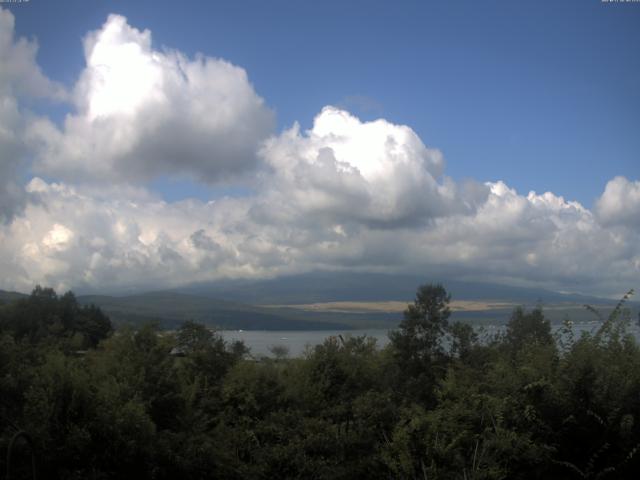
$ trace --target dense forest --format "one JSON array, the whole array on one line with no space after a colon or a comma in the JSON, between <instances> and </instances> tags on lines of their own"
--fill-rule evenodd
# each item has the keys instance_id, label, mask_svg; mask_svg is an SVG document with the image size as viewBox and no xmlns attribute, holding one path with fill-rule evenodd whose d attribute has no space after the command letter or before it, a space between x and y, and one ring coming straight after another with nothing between
<instances>
[{"instance_id":1,"label":"dense forest","mask_svg":"<svg viewBox=\"0 0 640 480\"><path fill-rule=\"evenodd\" d=\"M450 297L441 285L421 285L387 347L380 349L367 337L331 337L301 358L288 358L285 351L275 349L273 358L254 358L242 343L227 344L220 335L197 323L186 322L174 332L162 331L152 324L114 331L109 318L96 307L79 305L72 292L59 296L53 290L37 287L29 297L0 305L0 472L8 478L32 478L34 468L39 478L66 479L149 478L300 479L494 479L635 478L640 468L640 348L626 328L631 319L622 301L594 332L575 335L569 320L554 334L541 308L514 310L504 332L488 337L466 324L448 321Z\"/></svg>"}]
</instances>

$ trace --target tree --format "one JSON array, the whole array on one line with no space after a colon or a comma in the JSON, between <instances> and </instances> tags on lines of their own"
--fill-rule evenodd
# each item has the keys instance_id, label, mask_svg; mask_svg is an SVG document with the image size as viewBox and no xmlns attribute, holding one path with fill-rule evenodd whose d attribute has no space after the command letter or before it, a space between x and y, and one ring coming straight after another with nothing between
<instances>
[{"instance_id":1,"label":"tree","mask_svg":"<svg viewBox=\"0 0 640 480\"><path fill-rule=\"evenodd\" d=\"M99 342L107 338L113 331L110 319L102 312L100 308L93 305L89 305L81 308L77 314L75 322L75 328L84 336L86 344L91 347L96 347Z\"/></svg>"},{"instance_id":2,"label":"tree","mask_svg":"<svg viewBox=\"0 0 640 480\"><path fill-rule=\"evenodd\" d=\"M467 360L471 354L473 347L477 345L478 337L473 328L472 325L460 322L454 322L449 329L452 343L451 346L451 354L463 360Z\"/></svg>"},{"instance_id":3,"label":"tree","mask_svg":"<svg viewBox=\"0 0 640 480\"><path fill-rule=\"evenodd\" d=\"M410 304L404 312L404 319L400 324L400 330L390 332L391 346L396 363L399 368L398 378L404 385L405 392L417 400L431 404L434 400L434 388L436 379L441 378L444 372L446 356L442 340L448 328L448 319L450 315L449 305L451 297L441 284L426 284L419 287L413 304Z\"/></svg>"},{"instance_id":4,"label":"tree","mask_svg":"<svg viewBox=\"0 0 640 480\"><path fill-rule=\"evenodd\" d=\"M211 347L216 339L213 332L204 325L191 321L185 321L178 330L176 339L179 348L185 353L190 353L206 349Z\"/></svg>"},{"instance_id":5,"label":"tree","mask_svg":"<svg viewBox=\"0 0 640 480\"><path fill-rule=\"evenodd\" d=\"M74 294L70 291L61 296L57 295L53 289L36 286L30 296L19 300L4 308L4 319L0 319L5 329L10 332L16 340L26 340L33 344L44 342L50 343L65 344L67 351L96 347L99 342L107 338L113 331L110 319L95 305L81 306L78 302Z\"/></svg>"},{"instance_id":6,"label":"tree","mask_svg":"<svg viewBox=\"0 0 640 480\"><path fill-rule=\"evenodd\" d=\"M545 318L541 307L537 307L530 312L526 312L522 307L517 307L513 312L507 325L506 336L506 340L508 344L514 351L518 351L527 345L551 345L555 343L551 331L550 322Z\"/></svg>"},{"instance_id":7,"label":"tree","mask_svg":"<svg viewBox=\"0 0 640 480\"><path fill-rule=\"evenodd\" d=\"M289 348L285 345L273 345L268 348L270 353L278 360L282 360L287 358L288 357L290 352Z\"/></svg>"}]
</instances>

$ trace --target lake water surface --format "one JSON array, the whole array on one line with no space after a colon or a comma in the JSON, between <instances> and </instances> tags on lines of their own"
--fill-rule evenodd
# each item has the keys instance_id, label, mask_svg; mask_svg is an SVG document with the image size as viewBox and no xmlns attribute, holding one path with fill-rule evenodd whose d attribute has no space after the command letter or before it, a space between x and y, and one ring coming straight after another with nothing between
<instances>
[{"instance_id":1,"label":"lake water surface","mask_svg":"<svg viewBox=\"0 0 640 480\"><path fill-rule=\"evenodd\" d=\"M242 340L251 349L251 353L256 357L265 356L273 356L270 351L270 347L277 346L283 346L288 349L289 357L295 357L302 356L307 348L320 344L328 337L341 335L345 338L349 336L361 336L365 335L376 339L377 346L381 348L389 343L388 333L390 329L365 329L361 330L331 330L309 331L267 331L247 330L243 331L233 330L220 331L226 341ZM602 323L594 321L592 322L574 323L573 328L575 339L579 338L581 332L595 333ZM481 338L490 337L505 327L503 325L485 325L479 332ZM636 323L629 326L628 330L640 341L640 329ZM562 325L552 325L552 330L557 331Z\"/></svg>"},{"instance_id":2,"label":"lake water surface","mask_svg":"<svg viewBox=\"0 0 640 480\"><path fill-rule=\"evenodd\" d=\"M256 331L252 330L238 331L224 331L220 332L227 341L242 340L251 349L251 353L256 356L272 356L269 348L273 346L283 346L288 349L290 357L295 357L303 355L305 349L323 343L327 337L341 335L346 338L348 335L355 336L359 336L366 335L370 337L376 338L378 347L384 347L388 342L388 329L380 330L370 329L368 330L331 330L309 331Z\"/></svg>"}]
</instances>

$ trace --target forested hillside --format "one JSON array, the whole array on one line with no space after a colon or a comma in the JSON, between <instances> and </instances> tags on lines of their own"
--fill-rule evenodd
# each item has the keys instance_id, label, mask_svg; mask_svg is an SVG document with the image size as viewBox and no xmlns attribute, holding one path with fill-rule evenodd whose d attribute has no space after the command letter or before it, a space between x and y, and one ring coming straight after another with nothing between
<instances>
[{"instance_id":1,"label":"forested hillside","mask_svg":"<svg viewBox=\"0 0 640 480\"><path fill-rule=\"evenodd\" d=\"M626 328L631 319L625 308L624 299L593 334L574 335L570 321L554 336L542 309L514 309L504 334L480 338L470 325L450 321L450 297L442 285L421 286L398 328L390 333L390 344L381 350L367 337L331 337L301 358L287 358L284 351L274 358L253 358L242 343L227 344L219 335L197 323L187 321L174 333L162 332L152 325L114 330L108 318L96 307L79 305L72 293L59 296L50 289L37 288L30 296L0 306L0 468L12 478L32 478L32 457L39 478L68 479L150 478L229 479L279 478L332 479L496 479L635 478L640 468L640 348Z\"/></svg>"}]
</instances>

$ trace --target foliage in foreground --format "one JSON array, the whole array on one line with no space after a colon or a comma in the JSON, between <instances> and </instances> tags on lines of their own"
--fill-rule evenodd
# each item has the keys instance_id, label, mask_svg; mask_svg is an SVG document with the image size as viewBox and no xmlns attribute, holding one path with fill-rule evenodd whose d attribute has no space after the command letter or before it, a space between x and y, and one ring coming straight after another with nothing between
<instances>
[{"instance_id":1,"label":"foliage in foreground","mask_svg":"<svg viewBox=\"0 0 640 480\"><path fill-rule=\"evenodd\" d=\"M640 466L640 349L625 327L629 320L622 302L596 332L575 338L569 321L555 337L541 309L514 311L504 334L480 341L470 325L449 322L449 295L440 284L419 287L414 304L408 306L398 330L390 333L391 344L380 351L370 337L329 338L299 359L286 359L286 352L278 352L275 359L254 360L241 343L231 344L201 325L187 321L174 335L160 331L152 325L113 333L108 319L95 307L79 307L71 293L59 297L51 290L37 288L28 299L0 307L0 465L6 471L5 453L18 430L30 437L41 478L67 479L150 478L290 478L331 479L365 478L434 479L634 478ZM30 452L22 437L11 447L11 478L31 478Z\"/></svg>"}]
</instances>

